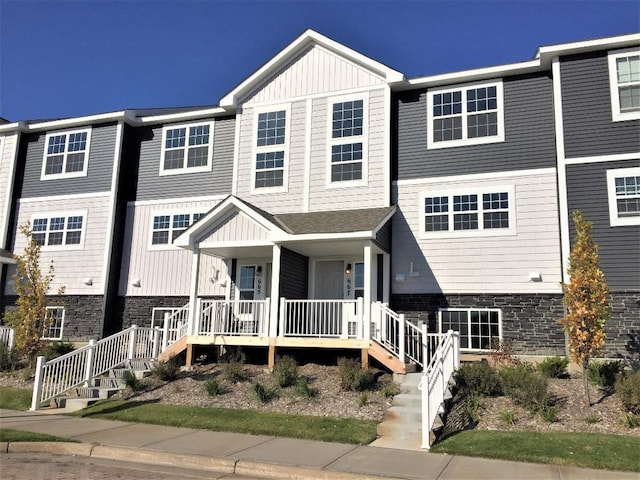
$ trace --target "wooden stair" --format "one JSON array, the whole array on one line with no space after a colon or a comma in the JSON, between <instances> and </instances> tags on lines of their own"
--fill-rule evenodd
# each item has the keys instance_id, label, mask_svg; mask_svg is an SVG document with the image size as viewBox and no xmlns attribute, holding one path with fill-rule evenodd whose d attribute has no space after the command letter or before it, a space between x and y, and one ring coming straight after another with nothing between
<instances>
[{"instance_id":1,"label":"wooden stair","mask_svg":"<svg viewBox=\"0 0 640 480\"><path fill-rule=\"evenodd\" d=\"M158 361L161 362L167 361L173 357L177 355L186 349L187 349L187 337L183 336L177 341L165 349L158 357Z\"/></svg>"},{"instance_id":2,"label":"wooden stair","mask_svg":"<svg viewBox=\"0 0 640 480\"><path fill-rule=\"evenodd\" d=\"M405 374L417 371L416 370L416 364L406 364L400 361L398 358L377 342L372 340L369 345L368 354L391 370L393 373L400 374Z\"/></svg>"}]
</instances>

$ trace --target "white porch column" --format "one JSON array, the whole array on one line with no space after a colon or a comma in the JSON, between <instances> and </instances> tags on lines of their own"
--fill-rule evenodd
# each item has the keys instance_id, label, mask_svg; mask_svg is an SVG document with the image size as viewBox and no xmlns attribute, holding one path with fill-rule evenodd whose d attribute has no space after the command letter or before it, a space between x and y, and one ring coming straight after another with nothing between
<instances>
[{"instance_id":1,"label":"white porch column","mask_svg":"<svg viewBox=\"0 0 640 480\"><path fill-rule=\"evenodd\" d=\"M196 335L198 330L197 326L198 318L197 319L198 311L198 290L199 268L200 264L199 260L200 256L199 247L195 245L192 254L192 263L190 283L189 313L188 318L188 327L187 332L191 335Z\"/></svg>"},{"instance_id":2,"label":"white porch column","mask_svg":"<svg viewBox=\"0 0 640 480\"><path fill-rule=\"evenodd\" d=\"M383 272L382 278L383 284L383 295L382 302L388 304L390 300L390 254L386 253L383 253L383 266L382 264Z\"/></svg>"},{"instance_id":3,"label":"white porch column","mask_svg":"<svg viewBox=\"0 0 640 480\"><path fill-rule=\"evenodd\" d=\"M278 319L278 308L280 303L279 298L279 288L281 259L281 246L278 244L274 244L272 251L272 264L270 302L269 327L268 326L269 337L274 338L277 336Z\"/></svg>"},{"instance_id":4,"label":"white porch column","mask_svg":"<svg viewBox=\"0 0 640 480\"><path fill-rule=\"evenodd\" d=\"M372 274L373 271L372 266L372 251L371 242L369 241L365 243L364 250L364 281L363 316L364 324L363 339L370 339L371 323L371 304L373 296L372 287L373 289Z\"/></svg>"}]
</instances>

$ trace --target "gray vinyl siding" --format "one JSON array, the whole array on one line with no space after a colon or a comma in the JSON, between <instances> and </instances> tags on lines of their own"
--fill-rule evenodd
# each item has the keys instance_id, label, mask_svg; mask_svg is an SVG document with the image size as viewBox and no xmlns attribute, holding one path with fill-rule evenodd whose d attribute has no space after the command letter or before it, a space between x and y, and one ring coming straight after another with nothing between
<instances>
[{"instance_id":1,"label":"gray vinyl siding","mask_svg":"<svg viewBox=\"0 0 640 480\"><path fill-rule=\"evenodd\" d=\"M45 148L45 140L47 132L30 135L24 135L21 147L25 149L26 153L21 197L25 198L58 195L80 194L96 192L105 192L110 190L116 139L117 123L93 127L89 147L89 155L86 176L82 177L52 179L42 181L41 177ZM80 127L72 130L79 130L87 127Z\"/></svg>"},{"instance_id":2,"label":"gray vinyl siding","mask_svg":"<svg viewBox=\"0 0 640 480\"><path fill-rule=\"evenodd\" d=\"M606 170L616 168L638 167L640 160L607 162L567 166L567 189L570 224L570 233L571 243L575 238L575 230L570 214L575 210L581 210L586 220L593 222L592 235L599 247L599 254L600 266L604 273L610 289L614 291L640 291L640 226L610 226L608 204Z\"/></svg>"},{"instance_id":3,"label":"gray vinyl siding","mask_svg":"<svg viewBox=\"0 0 640 480\"><path fill-rule=\"evenodd\" d=\"M235 117L227 117L223 119L216 119L214 129L213 155L212 170L208 172L187 173L174 175L160 176L161 149L163 125L140 129L139 164L138 182L136 196L136 200L140 201L145 200L230 194L232 185L234 140L235 130Z\"/></svg>"},{"instance_id":4,"label":"gray vinyl siding","mask_svg":"<svg viewBox=\"0 0 640 480\"><path fill-rule=\"evenodd\" d=\"M636 152L640 150L640 120L612 122L612 117L607 52L596 52L588 54L561 58L561 75L565 154L567 158Z\"/></svg>"},{"instance_id":5,"label":"gray vinyl siding","mask_svg":"<svg viewBox=\"0 0 640 480\"><path fill-rule=\"evenodd\" d=\"M503 78L504 96L505 142L427 150L427 141L429 130L427 123L427 89L399 93L395 97L397 117L394 135L398 138L395 156L397 179L405 179L487 173L504 171L555 167L555 149L552 81L548 74Z\"/></svg>"},{"instance_id":6,"label":"gray vinyl siding","mask_svg":"<svg viewBox=\"0 0 640 480\"><path fill-rule=\"evenodd\" d=\"M293 251L283 247L281 254L280 294L280 297L291 299L307 299L308 265L308 257L299 254Z\"/></svg>"}]
</instances>

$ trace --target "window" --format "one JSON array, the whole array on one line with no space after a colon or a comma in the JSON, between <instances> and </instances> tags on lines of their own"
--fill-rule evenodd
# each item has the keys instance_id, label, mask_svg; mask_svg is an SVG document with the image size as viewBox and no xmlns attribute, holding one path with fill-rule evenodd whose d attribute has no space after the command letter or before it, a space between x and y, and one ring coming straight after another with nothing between
<instances>
[{"instance_id":1,"label":"window","mask_svg":"<svg viewBox=\"0 0 640 480\"><path fill-rule=\"evenodd\" d=\"M213 127L212 123L199 124L165 127L163 131L162 159L160 175L168 175L194 172L211 171Z\"/></svg>"},{"instance_id":2,"label":"window","mask_svg":"<svg viewBox=\"0 0 640 480\"><path fill-rule=\"evenodd\" d=\"M610 226L640 225L640 168L626 168L622 169L607 170L607 179L610 222Z\"/></svg>"},{"instance_id":3,"label":"window","mask_svg":"<svg viewBox=\"0 0 640 480\"><path fill-rule=\"evenodd\" d=\"M62 338L64 322L64 315L65 311L64 307L54 306L56 307L46 307L46 311L45 320L43 324L43 329L42 338L48 340L61 340Z\"/></svg>"},{"instance_id":4,"label":"window","mask_svg":"<svg viewBox=\"0 0 640 480\"><path fill-rule=\"evenodd\" d=\"M172 244L174 240L190 226L205 215L204 213L168 213L164 214L154 215L153 219L151 245L167 245Z\"/></svg>"},{"instance_id":5,"label":"window","mask_svg":"<svg viewBox=\"0 0 640 480\"><path fill-rule=\"evenodd\" d=\"M45 148L44 157L41 175L41 179L45 180L58 178L86 176L87 172L88 156L91 132L90 128L85 130L49 133L45 136Z\"/></svg>"},{"instance_id":6,"label":"window","mask_svg":"<svg viewBox=\"0 0 640 480\"><path fill-rule=\"evenodd\" d=\"M460 333L460 348L467 350L486 350L492 348L492 343L494 339L501 340L502 336L501 311L488 309L477 310L473 309L443 309L439 311L439 332L444 333L451 329Z\"/></svg>"},{"instance_id":7,"label":"window","mask_svg":"<svg viewBox=\"0 0 640 480\"><path fill-rule=\"evenodd\" d=\"M466 192L444 194L440 193L423 193L423 219L422 232L428 236L452 232L461 232L470 231L476 234L480 232L486 235L509 233L514 233L514 221L512 217L515 210L513 204L514 192L513 187L495 187L488 191Z\"/></svg>"},{"instance_id":8,"label":"window","mask_svg":"<svg viewBox=\"0 0 640 480\"><path fill-rule=\"evenodd\" d=\"M84 225L86 212L72 212L57 214L37 215L32 218L32 238L35 243L47 249L61 249L76 248L81 246L83 242Z\"/></svg>"},{"instance_id":9,"label":"window","mask_svg":"<svg viewBox=\"0 0 640 480\"><path fill-rule=\"evenodd\" d=\"M428 137L428 148L432 149L456 146L490 143L504 141L504 127L503 86L502 81L487 83L429 90L427 97L428 110L427 114L430 131Z\"/></svg>"},{"instance_id":10,"label":"window","mask_svg":"<svg viewBox=\"0 0 640 480\"><path fill-rule=\"evenodd\" d=\"M254 178L253 189L270 189L284 187L285 183L285 170L287 151L287 124L288 110L284 108L271 111L258 113L256 121L256 132Z\"/></svg>"},{"instance_id":11,"label":"window","mask_svg":"<svg viewBox=\"0 0 640 480\"><path fill-rule=\"evenodd\" d=\"M610 53L608 58L612 113L612 117L613 121L622 121L627 120L640 119L640 50L635 50L632 49Z\"/></svg>"},{"instance_id":12,"label":"window","mask_svg":"<svg viewBox=\"0 0 640 480\"><path fill-rule=\"evenodd\" d=\"M356 299L364 296L364 263L360 262L356 262L354 265L354 298Z\"/></svg>"},{"instance_id":13,"label":"window","mask_svg":"<svg viewBox=\"0 0 640 480\"><path fill-rule=\"evenodd\" d=\"M329 183L339 186L343 182L363 181L364 177L364 161L366 157L365 120L366 116L365 105L365 100L361 98L355 99L340 98L338 102L331 103L329 128L331 132L330 149L330 162Z\"/></svg>"}]
</instances>

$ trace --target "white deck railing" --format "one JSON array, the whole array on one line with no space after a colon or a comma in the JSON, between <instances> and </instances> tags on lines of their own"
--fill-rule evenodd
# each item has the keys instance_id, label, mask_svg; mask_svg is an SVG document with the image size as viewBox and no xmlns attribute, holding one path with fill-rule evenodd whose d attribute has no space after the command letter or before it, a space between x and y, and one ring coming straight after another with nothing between
<instances>
[{"instance_id":1,"label":"white deck railing","mask_svg":"<svg viewBox=\"0 0 640 480\"><path fill-rule=\"evenodd\" d=\"M460 365L460 350L459 333L450 330L445 334L441 336L438 346L431 357L423 376L419 387L422 393L422 448L430 449L431 444L430 433L432 429L437 415L442 412L445 394L450 378Z\"/></svg>"},{"instance_id":2,"label":"white deck railing","mask_svg":"<svg viewBox=\"0 0 640 480\"><path fill-rule=\"evenodd\" d=\"M4 326L0 326L0 343L4 343L10 351L12 349L14 344L15 332L13 328L8 327Z\"/></svg>"},{"instance_id":3,"label":"white deck railing","mask_svg":"<svg viewBox=\"0 0 640 480\"><path fill-rule=\"evenodd\" d=\"M211 300L199 299L199 319L197 335L221 335L268 336L268 320L270 305L269 299L263 300Z\"/></svg>"},{"instance_id":4,"label":"white deck railing","mask_svg":"<svg viewBox=\"0 0 640 480\"><path fill-rule=\"evenodd\" d=\"M167 308L164 317L162 332L161 351L163 351L181 338L187 334L187 330L189 317L189 304L187 304L182 307Z\"/></svg>"},{"instance_id":5,"label":"white deck railing","mask_svg":"<svg viewBox=\"0 0 640 480\"><path fill-rule=\"evenodd\" d=\"M134 326L99 341L91 340L88 345L56 358L48 361L42 356L38 357L31 406L30 410L36 410L51 399L81 385L88 385L91 379L108 371L130 360L143 359L156 359L160 349L160 329L140 328Z\"/></svg>"},{"instance_id":6,"label":"white deck railing","mask_svg":"<svg viewBox=\"0 0 640 480\"><path fill-rule=\"evenodd\" d=\"M352 300L289 300L281 297L280 302L279 336L330 338L364 338L364 320L362 299Z\"/></svg>"}]
</instances>

